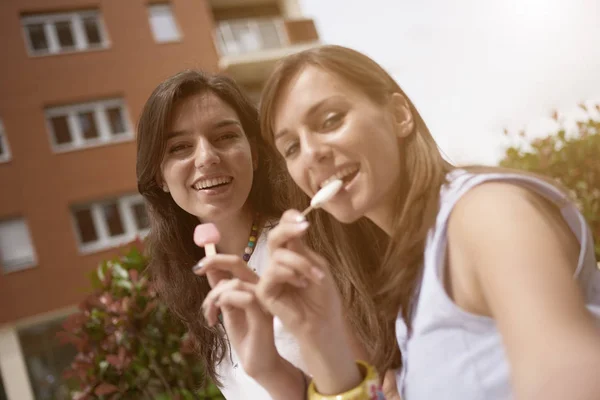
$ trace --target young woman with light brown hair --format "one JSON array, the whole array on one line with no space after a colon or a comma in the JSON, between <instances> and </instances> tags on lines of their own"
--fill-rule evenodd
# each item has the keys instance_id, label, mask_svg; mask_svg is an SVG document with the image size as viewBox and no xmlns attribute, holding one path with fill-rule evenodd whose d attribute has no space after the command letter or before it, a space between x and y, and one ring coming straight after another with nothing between
<instances>
[{"instance_id":1,"label":"young woman with light brown hair","mask_svg":"<svg viewBox=\"0 0 600 400\"><path fill-rule=\"evenodd\" d=\"M252 326L240 326L235 323L247 321L246 316L225 308L223 322L210 327L203 315L201 306L212 286L231 282L232 274L251 287L267 265L266 234L287 207L303 207L309 198L296 188L272 149L265 144L259 133L259 120L256 108L231 79L198 71L184 71L167 79L157 87L146 102L139 121L137 139L137 178L139 190L147 202L151 223L150 233L146 241L150 260L148 269L163 300L187 325L208 377L219 384L227 399L266 399L271 397L250 377L260 378L265 366L277 365L283 371L292 371L294 380L303 375L295 368L303 365L294 339L251 301L247 306ZM344 227L324 212L316 212L310 217L314 228L306 240L309 246L325 256L334 271L336 284L345 300L344 312L357 354L376 362L370 356L378 351L370 338L383 336L384 327L375 318L374 305L360 275L344 273L353 265L380 261L381 250L387 243L387 237L367 219ZM222 240L217 247L220 254L211 261L222 265L222 270L210 272L207 277L194 274L193 268L205 252L193 243L194 227L205 222L213 222L221 233ZM392 346L388 350L399 366L399 354ZM285 378L277 381L275 391L286 385ZM363 242L371 242L370 248L359 248ZM210 261L204 264L210 269Z\"/></svg>"},{"instance_id":2,"label":"young woman with light brown hair","mask_svg":"<svg viewBox=\"0 0 600 400\"><path fill-rule=\"evenodd\" d=\"M397 375L398 388L404 400L437 399L465 400L530 399L600 399L600 330L600 272L596 266L591 234L581 214L563 192L540 177L501 169L477 167L457 169L444 160L422 117L394 79L372 60L357 51L337 46L325 46L298 53L280 61L265 87L261 103L261 133L280 153L293 180L310 197L332 179L343 179L344 187L323 209L345 224L366 216L388 234L390 240L383 262L361 264L358 271L344 271L361 277L371 296L377 315L389 330L394 325L397 343L402 353L402 366ZM313 228L297 211L287 211L267 238L271 262L258 283L257 294L263 307L279 318L298 341L307 370L312 376L310 399L379 399L376 389L361 380L373 371L368 364L357 363L344 336L341 304L329 271L331 264L303 241ZM290 278L318 268L323 274L318 284L310 280L305 288L289 285ZM373 359L386 360L390 334L372 339L381 342Z\"/></svg>"}]
</instances>

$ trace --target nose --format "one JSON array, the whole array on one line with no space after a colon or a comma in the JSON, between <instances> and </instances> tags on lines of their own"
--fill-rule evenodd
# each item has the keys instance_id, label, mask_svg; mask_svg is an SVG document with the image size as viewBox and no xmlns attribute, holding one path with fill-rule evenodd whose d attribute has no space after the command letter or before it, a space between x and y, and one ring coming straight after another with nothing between
<instances>
[{"instance_id":1,"label":"nose","mask_svg":"<svg viewBox=\"0 0 600 400\"><path fill-rule=\"evenodd\" d=\"M312 133L307 133L301 136L301 146L300 146L303 157L308 164L309 165L316 163L320 163L327 159L331 156L331 148L321 140L319 135L311 134Z\"/></svg>"},{"instance_id":2,"label":"nose","mask_svg":"<svg viewBox=\"0 0 600 400\"><path fill-rule=\"evenodd\" d=\"M208 167L212 165L217 164L221 161L218 153L213 145L207 140L203 138L200 138L197 145L194 157L194 166L199 169Z\"/></svg>"}]
</instances>

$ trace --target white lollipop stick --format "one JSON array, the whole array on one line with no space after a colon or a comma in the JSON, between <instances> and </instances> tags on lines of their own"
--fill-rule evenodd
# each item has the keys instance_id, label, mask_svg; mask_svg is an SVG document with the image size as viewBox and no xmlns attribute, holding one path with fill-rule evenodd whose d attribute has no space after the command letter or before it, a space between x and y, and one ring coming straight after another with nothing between
<instances>
[{"instance_id":1,"label":"white lollipop stick","mask_svg":"<svg viewBox=\"0 0 600 400\"><path fill-rule=\"evenodd\" d=\"M314 209L319 208L325 203L335 196L343 186L343 181L338 179L332 181L320 189L311 200L310 206L303 211L302 214L305 217L308 213Z\"/></svg>"}]
</instances>

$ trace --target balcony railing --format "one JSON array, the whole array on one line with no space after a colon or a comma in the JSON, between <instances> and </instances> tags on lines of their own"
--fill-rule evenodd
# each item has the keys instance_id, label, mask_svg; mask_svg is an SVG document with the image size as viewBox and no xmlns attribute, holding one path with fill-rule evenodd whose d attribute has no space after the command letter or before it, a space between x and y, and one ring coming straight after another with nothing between
<instances>
[{"instance_id":1,"label":"balcony railing","mask_svg":"<svg viewBox=\"0 0 600 400\"><path fill-rule=\"evenodd\" d=\"M273 18L265 18L261 19L250 19L223 21L219 23L216 32L218 46L222 56L234 56L264 50L276 49L286 47L289 43L284 20Z\"/></svg>"}]
</instances>

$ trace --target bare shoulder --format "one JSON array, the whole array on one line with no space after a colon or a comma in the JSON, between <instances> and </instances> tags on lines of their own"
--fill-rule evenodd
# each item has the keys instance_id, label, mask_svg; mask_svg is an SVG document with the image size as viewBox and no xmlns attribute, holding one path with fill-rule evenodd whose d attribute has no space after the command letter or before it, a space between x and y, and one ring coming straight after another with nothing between
<instances>
[{"instance_id":1,"label":"bare shoulder","mask_svg":"<svg viewBox=\"0 0 600 400\"><path fill-rule=\"evenodd\" d=\"M489 281L507 285L501 292L514 282L528 276L533 282L555 272L569 280L576 267L580 245L555 204L529 189L511 183L489 182L480 185L468 191L457 203L450 217L448 225L448 271L445 284L452 298L467 311L488 315L492 314L489 302L490 290L486 286Z\"/></svg>"},{"instance_id":2,"label":"bare shoulder","mask_svg":"<svg viewBox=\"0 0 600 400\"><path fill-rule=\"evenodd\" d=\"M504 217L516 215L520 213L533 211L539 207L544 203L549 203L543 200L540 196L530 190L512 183L500 182L488 182L479 185L471 189L461 197L454 208L449 222L452 226L456 227L460 226L460 222L466 222L468 223L478 221L485 224L498 219L500 213Z\"/></svg>"},{"instance_id":3,"label":"bare shoulder","mask_svg":"<svg viewBox=\"0 0 600 400\"><path fill-rule=\"evenodd\" d=\"M587 309L585 296L573 275L578 262L579 244L563 218L557 206L525 188L505 183L485 183L469 191L459 200L449 220L447 270L445 285L456 303L468 311L493 318L502 339L511 367L511 381L517 394L524 398L533 398L532 393L538 394L547 389L550 381L554 386L545 393L556 394L558 388L564 392L559 396L541 396L545 398L574 398L571 394L587 385L586 391L596 390L594 395L579 398L599 398L600 390L596 376L582 375L580 371L600 369L600 341L594 319Z\"/></svg>"},{"instance_id":4,"label":"bare shoulder","mask_svg":"<svg viewBox=\"0 0 600 400\"><path fill-rule=\"evenodd\" d=\"M488 182L477 186L467 192L457 203L449 219L449 234L467 240L472 239L483 245L489 239L498 239L503 236L519 233L513 240L517 240L527 235L542 235L542 239L553 235L566 246L560 246L566 249L579 246L577 241L557 206L549 200L532 190L512 183L500 182Z\"/></svg>"}]
</instances>

